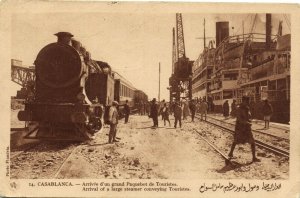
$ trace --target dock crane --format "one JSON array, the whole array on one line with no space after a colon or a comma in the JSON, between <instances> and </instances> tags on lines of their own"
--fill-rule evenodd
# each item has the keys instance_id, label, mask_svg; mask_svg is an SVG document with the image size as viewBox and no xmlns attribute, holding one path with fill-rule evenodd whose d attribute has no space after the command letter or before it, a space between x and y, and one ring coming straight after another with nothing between
<instances>
[{"instance_id":1,"label":"dock crane","mask_svg":"<svg viewBox=\"0 0 300 198\"><path fill-rule=\"evenodd\" d=\"M170 94L170 101L174 100L178 101L185 98L192 99L192 69L193 61L191 61L186 57L185 50L184 35L182 18L182 14L180 13L176 13L176 33L175 35L175 30L173 27L173 39L172 48L173 46L172 55L172 74L170 78L169 77L169 82L170 88L169 86Z\"/></svg>"}]
</instances>

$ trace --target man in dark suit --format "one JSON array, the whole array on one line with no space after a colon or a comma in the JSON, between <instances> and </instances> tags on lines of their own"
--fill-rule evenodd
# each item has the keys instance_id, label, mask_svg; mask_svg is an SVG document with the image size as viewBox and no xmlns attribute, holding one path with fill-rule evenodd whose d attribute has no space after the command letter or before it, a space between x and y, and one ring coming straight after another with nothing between
<instances>
[{"instance_id":1,"label":"man in dark suit","mask_svg":"<svg viewBox=\"0 0 300 198\"><path fill-rule=\"evenodd\" d=\"M125 121L125 124L128 123L129 116L130 112L130 108L128 104L128 100L126 100L126 102L124 106Z\"/></svg>"},{"instance_id":2,"label":"man in dark suit","mask_svg":"<svg viewBox=\"0 0 300 198\"><path fill-rule=\"evenodd\" d=\"M153 120L153 127L158 127L158 105L156 104L156 100L154 97L151 103L150 110L150 116Z\"/></svg>"}]
</instances>

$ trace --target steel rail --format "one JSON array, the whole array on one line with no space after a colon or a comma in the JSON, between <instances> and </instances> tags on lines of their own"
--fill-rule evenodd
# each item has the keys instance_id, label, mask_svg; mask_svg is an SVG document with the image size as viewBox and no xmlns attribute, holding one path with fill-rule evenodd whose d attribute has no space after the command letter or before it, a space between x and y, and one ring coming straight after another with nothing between
<instances>
[{"instance_id":1,"label":"steel rail","mask_svg":"<svg viewBox=\"0 0 300 198\"><path fill-rule=\"evenodd\" d=\"M271 122L270 124L270 128L273 128L285 131L290 131L290 129L286 129L282 127L274 125L273 126ZM254 120L256 121L252 121L256 124L261 126L265 126L264 125L262 122L264 121L260 120ZM217 119L219 118L210 117L212 116L206 116L213 119Z\"/></svg>"},{"instance_id":2,"label":"steel rail","mask_svg":"<svg viewBox=\"0 0 300 198\"><path fill-rule=\"evenodd\" d=\"M268 133L261 131L253 129L252 130L253 132L262 134L270 136L275 138L287 140L289 141L289 138L282 137ZM233 125L234 127L234 124L232 123L226 122L222 120L220 120L216 118L208 116L206 117L212 119L213 119L226 124ZM274 126L273 128L275 128Z\"/></svg>"},{"instance_id":3,"label":"steel rail","mask_svg":"<svg viewBox=\"0 0 300 198\"><path fill-rule=\"evenodd\" d=\"M225 159L225 163L227 164L231 163L229 164L232 164L231 160L230 162L230 158L220 151L214 144L210 142L205 138L204 138L200 132L198 130L194 129L193 129L195 132L199 134L200 138L210 145L215 151L221 155L221 157Z\"/></svg>"},{"instance_id":4,"label":"steel rail","mask_svg":"<svg viewBox=\"0 0 300 198\"><path fill-rule=\"evenodd\" d=\"M34 145L29 146L23 150L15 154L10 156L10 158L11 160L15 158L28 151L36 147L42 143L40 142L36 143L32 144Z\"/></svg>"},{"instance_id":5,"label":"steel rail","mask_svg":"<svg viewBox=\"0 0 300 198\"><path fill-rule=\"evenodd\" d=\"M270 127L273 128L285 131L290 131L290 129L286 129L281 127L272 125L272 123L270 123ZM260 122L263 122L261 121L254 121L254 123L260 125L260 126L264 126L264 124Z\"/></svg>"},{"instance_id":6,"label":"steel rail","mask_svg":"<svg viewBox=\"0 0 300 198\"><path fill-rule=\"evenodd\" d=\"M279 155L289 158L289 151L275 147L273 146L258 140L255 140L256 145L267 150L272 152L278 155ZM234 131L230 129L225 127L209 121L205 121L210 124L218 127L223 129L228 132L232 134L234 134Z\"/></svg>"},{"instance_id":7,"label":"steel rail","mask_svg":"<svg viewBox=\"0 0 300 198\"><path fill-rule=\"evenodd\" d=\"M82 144L78 144L80 145L75 146L68 156L64 159L62 163L57 170L54 176L55 179L57 179L62 169L65 164L77 150L81 145L82 147Z\"/></svg>"}]
</instances>

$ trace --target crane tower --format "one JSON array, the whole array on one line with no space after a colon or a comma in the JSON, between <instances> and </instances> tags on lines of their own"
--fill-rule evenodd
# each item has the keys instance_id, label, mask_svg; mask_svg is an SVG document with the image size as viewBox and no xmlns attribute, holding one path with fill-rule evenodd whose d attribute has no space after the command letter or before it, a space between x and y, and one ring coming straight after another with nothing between
<instances>
[{"instance_id":1,"label":"crane tower","mask_svg":"<svg viewBox=\"0 0 300 198\"><path fill-rule=\"evenodd\" d=\"M177 100L177 101L181 99L186 98L191 99L192 97L192 81L191 83L192 75L192 67L193 61L190 61L186 56L185 51L184 34L183 27L182 14L180 13L176 13L176 35L173 27L173 40L172 47L173 45L172 55L172 74L170 78L169 77L170 93L170 101Z\"/></svg>"}]
</instances>

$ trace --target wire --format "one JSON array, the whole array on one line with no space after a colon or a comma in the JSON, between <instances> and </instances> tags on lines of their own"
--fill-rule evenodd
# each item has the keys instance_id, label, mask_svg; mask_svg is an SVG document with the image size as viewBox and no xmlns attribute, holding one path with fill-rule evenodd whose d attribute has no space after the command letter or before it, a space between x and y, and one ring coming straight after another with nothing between
<instances>
[{"instance_id":1,"label":"wire","mask_svg":"<svg viewBox=\"0 0 300 198\"><path fill-rule=\"evenodd\" d=\"M250 33L254 33L253 32L255 28L257 15L256 13L254 18L252 27Z\"/></svg>"},{"instance_id":2,"label":"wire","mask_svg":"<svg viewBox=\"0 0 300 198\"><path fill-rule=\"evenodd\" d=\"M252 23L253 18L252 20L253 16L253 15L251 15L250 22L251 25ZM251 33L251 26L249 26L249 31L247 32Z\"/></svg>"},{"instance_id":3,"label":"wire","mask_svg":"<svg viewBox=\"0 0 300 198\"><path fill-rule=\"evenodd\" d=\"M291 24L286 14L283 14L285 20L290 31L291 31Z\"/></svg>"},{"instance_id":4,"label":"wire","mask_svg":"<svg viewBox=\"0 0 300 198\"><path fill-rule=\"evenodd\" d=\"M243 25L240 25L236 32L235 33L236 36L237 34ZM245 22L250 15L249 13L243 20L245 25Z\"/></svg>"}]
</instances>

